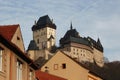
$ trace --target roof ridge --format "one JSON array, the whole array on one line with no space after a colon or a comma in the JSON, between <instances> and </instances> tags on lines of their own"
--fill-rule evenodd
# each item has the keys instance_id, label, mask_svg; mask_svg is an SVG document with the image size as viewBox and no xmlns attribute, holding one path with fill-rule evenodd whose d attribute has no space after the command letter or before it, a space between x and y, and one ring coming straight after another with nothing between
<instances>
[{"instance_id":1,"label":"roof ridge","mask_svg":"<svg viewBox=\"0 0 120 80\"><path fill-rule=\"evenodd\" d=\"M0 25L0 27L11 26L21 26L18 24L12 24L8 25Z\"/></svg>"}]
</instances>

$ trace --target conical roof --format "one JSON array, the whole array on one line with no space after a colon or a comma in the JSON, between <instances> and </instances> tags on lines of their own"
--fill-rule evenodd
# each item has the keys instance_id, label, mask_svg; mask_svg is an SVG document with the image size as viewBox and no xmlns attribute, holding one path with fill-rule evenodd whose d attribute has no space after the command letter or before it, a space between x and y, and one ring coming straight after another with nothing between
<instances>
[{"instance_id":1,"label":"conical roof","mask_svg":"<svg viewBox=\"0 0 120 80\"><path fill-rule=\"evenodd\" d=\"M39 50L39 46L38 48L34 40L31 40L29 46L28 45L28 50Z\"/></svg>"}]
</instances>

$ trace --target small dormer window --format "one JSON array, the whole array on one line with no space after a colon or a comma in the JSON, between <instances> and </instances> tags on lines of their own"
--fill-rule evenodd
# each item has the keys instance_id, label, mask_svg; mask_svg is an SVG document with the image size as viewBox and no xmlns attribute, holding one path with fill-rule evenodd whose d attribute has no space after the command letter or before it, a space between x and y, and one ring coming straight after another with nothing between
<instances>
[{"instance_id":1,"label":"small dormer window","mask_svg":"<svg viewBox=\"0 0 120 80\"><path fill-rule=\"evenodd\" d=\"M62 65L62 69L66 69L66 64L64 62Z\"/></svg>"},{"instance_id":2,"label":"small dormer window","mask_svg":"<svg viewBox=\"0 0 120 80\"><path fill-rule=\"evenodd\" d=\"M20 40L20 37L17 36L17 40Z\"/></svg>"}]
</instances>

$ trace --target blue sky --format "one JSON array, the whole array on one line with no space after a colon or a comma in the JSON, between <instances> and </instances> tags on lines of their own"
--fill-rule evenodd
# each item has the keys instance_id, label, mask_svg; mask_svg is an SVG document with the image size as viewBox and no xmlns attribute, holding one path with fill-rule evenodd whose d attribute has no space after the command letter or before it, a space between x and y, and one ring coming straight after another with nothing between
<instances>
[{"instance_id":1,"label":"blue sky","mask_svg":"<svg viewBox=\"0 0 120 80\"><path fill-rule=\"evenodd\" d=\"M43 16L47 14L48 14L51 19L53 19L54 22L57 26L57 44L59 44L59 40L65 33L70 27L70 23L72 22L74 29L75 27L82 37L86 37L89 36L96 40L99 37L104 48L104 54L110 61L119 60L120 60L120 30L120 0L0 0L0 25L16 24L20 24L25 45L26 49L29 43L31 39L32 41L32 33L31 28L34 23L34 21L39 19L39 17Z\"/></svg>"}]
</instances>

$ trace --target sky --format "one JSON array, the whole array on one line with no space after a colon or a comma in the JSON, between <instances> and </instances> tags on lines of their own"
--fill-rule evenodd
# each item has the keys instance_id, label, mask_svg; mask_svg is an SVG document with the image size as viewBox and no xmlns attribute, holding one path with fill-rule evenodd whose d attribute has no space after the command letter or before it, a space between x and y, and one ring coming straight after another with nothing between
<instances>
[{"instance_id":1,"label":"sky","mask_svg":"<svg viewBox=\"0 0 120 80\"><path fill-rule=\"evenodd\" d=\"M56 32L57 37L56 42L58 46L59 44L59 39L63 37L67 30L69 30L71 22L72 22L73 28L74 28L79 32L80 36L85 37L89 36L96 40L97 40L99 37L104 48L104 56L108 58L110 62L111 61L114 61L119 60L120 62L120 30L120 0L0 0L0 25L7 25L16 24L20 24L20 25L25 46L26 50L29 44L30 40L32 40L32 32L31 28L33 25L35 20L38 20L41 16L48 15L53 21L56 24L57 28Z\"/></svg>"}]
</instances>

